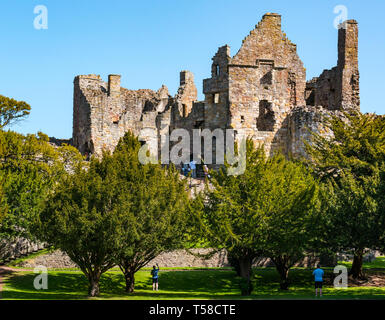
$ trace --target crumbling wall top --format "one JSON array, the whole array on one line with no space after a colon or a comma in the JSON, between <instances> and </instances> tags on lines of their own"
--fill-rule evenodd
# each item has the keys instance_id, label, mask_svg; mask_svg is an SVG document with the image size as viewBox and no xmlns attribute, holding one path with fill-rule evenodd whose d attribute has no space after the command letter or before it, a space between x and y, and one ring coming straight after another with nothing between
<instances>
[{"instance_id":1,"label":"crumbling wall top","mask_svg":"<svg viewBox=\"0 0 385 320\"><path fill-rule=\"evenodd\" d=\"M242 42L242 46L237 53L232 59L231 64L242 65L255 65L257 59L263 59L274 60L276 66L282 67L286 67L288 63L290 64L293 59L289 59L293 54L295 59L299 60L296 51L296 45L291 42L282 31L281 26L281 16L276 13L266 13L262 19Z\"/></svg>"}]
</instances>

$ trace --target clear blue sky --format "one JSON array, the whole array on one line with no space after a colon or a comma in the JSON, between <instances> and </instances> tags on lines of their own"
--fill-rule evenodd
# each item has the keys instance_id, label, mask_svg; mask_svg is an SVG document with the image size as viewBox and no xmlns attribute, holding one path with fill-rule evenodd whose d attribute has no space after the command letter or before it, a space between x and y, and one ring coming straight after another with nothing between
<instances>
[{"instance_id":1,"label":"clear blue sky","mask_svg":"<svg viewBox=\"0 0 385 320\"><path fill-rule=\"evenodd\" d=\"M361 111L385 114L385 104L383 96L385 92L385 0L362 1L322 0L315 1L259 0L158 0L146 1L116 0L62 0L2 0L0 4L1 17L0 21L1 39L0 62L0 94L26 101L32 105L31 117L11 129L24 133L33 133L40 130L59 139L72 137L73 80L76 75L93 73L99 74L106 80L108 74L122 74L122 86L131 89L149 88L156 90L163 84L167 85L172 95L176 93L179 82L179 71L187 69L194 73L200 97L202 98L202 79L209 77L211 68L211 59L218 47L226 44L230 45L232 56L237 52L243 39L267 11L282 14L282 27L292 42L297 43L298 53L307 69L307 79L311 78L336 65L337 59L337 31L332 24L336 16L333 10L336 5L345 5L348 10L348 18L357 20L359 24L359 59L361 78ZM33 25L35 17L33 10L36 5L45 5L48 10L48 30L36 30Z\"/></svg>"}]
</instances>

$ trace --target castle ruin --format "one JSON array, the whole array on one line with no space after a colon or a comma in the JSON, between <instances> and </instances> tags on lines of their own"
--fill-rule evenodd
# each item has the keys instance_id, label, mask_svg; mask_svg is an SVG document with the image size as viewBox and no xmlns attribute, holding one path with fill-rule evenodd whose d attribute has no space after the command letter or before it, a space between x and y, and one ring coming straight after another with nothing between
<instances>
[{"instance_id":1,"label":"castle ruin","mask_svg":"<svg viewBox=\"0 0 385 320\"><path fill-rule=\"evenodd\" d=\"M109 75L108 82L104 82L99 75L78 75L74 81L73 143L82 153L100 155L103 149L113 150L121 137L129 130L146 141L152 141L159 150L160 136L177 128L183 128L189 131L196 129L234 129L237 137L246 136L252 138L256 144L264 144L268 154L278 150L295 156L304 155L303 139L309 139L308 127L312 130L319 130L322 115L326 113L338 113L342 111L359 110L358 27L356 20L349 20L340 25L338 32L338 56L337 67L325 71L318 77L306 82L306 70L297 54L296 45L289 40L281 29L281 15L268 12L244 40L239 51L232 58L229 46L220 47L212 59L211 77L202 81L205 101L198 101L193 73L186 71L180 72L180 86L176 95L172 97L164 84L158 91L145 89L139 90L130 90L120 87L121 75Z\"/></svg>"}]
</instances>

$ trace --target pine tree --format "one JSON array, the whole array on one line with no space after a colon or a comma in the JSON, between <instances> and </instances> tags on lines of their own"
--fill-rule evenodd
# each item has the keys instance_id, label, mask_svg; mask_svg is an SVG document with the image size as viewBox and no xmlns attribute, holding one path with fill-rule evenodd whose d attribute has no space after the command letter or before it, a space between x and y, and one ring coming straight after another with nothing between
<instances>
[{"instance_id":1,"label":"pine tree","mask_svg":"<svg viewBox=\"0 0 385 320\"><path fill-rule=\"evenodd\" d=\"M330 195L334 190L335 197L324 197L329 204L326 211L335 216L329 216L328 231L324 233L324 242L327 246L332 247L336 250L347 250L354 254L353 262L350 274L355 278L363 277L362 264L364 249L377 247L378 241L379 217L374 218L374 215L381 215L379 211L375 212L377 198L372 190L378 183L378 170L383 166L385 159L385 118L372 114L363 114L357 112L348 114L343 118L332 116L325 118L324 125L332 135L328 136L312 132L312 141L306 144L306 149L309 156L309 164L323 181L326 181L329 188L326 192Z\"/></svg>"},{"instance_id":2,"label":"pine tree","mask_svg":"<svg viewBox=\"0 0 385 320\"><path fill-rule=\"evenodd\" d=\"M164 168L156 164L141 164L138 159L139 141L130 132L121 139L113 154L104 151L102 159L92 158L87 170L79 165L74 174L66 177L47 201L40 217L40 225L44 240L65 252L80 268L89 280L89 296L96 296L100 294L99 281L102 274L115 265L119 265L126 279L126 290L133 293L136 272L163 251L170 250L179 247L183 242L186 227L188 196L184 182L179 179L179 175L174 168Z\"/></svg>"},{"instance_id":3,"label":"pine tree","mask_svg":"<svg viewBox=\"0 0 385 320\"><path fill-rule=\"evenodd\" d=\"M40 132L36 135L30 134L24 135L11 131L4 131L0 130L0 165L1 185L4 201L8 209L4 211L4 218L1 223L0 228L1 237L4 239L16 237L23 237L34 240L33 228L34 220L38 213L40 204L45 198L51 190L54 185L66 174L66 166L70 167L76 162L81 161L81 156L75 148L68 146L60 147L56 149L48 143L48 136Z\"/></svg>"},{"instance_id":4,"label":"pine tree","mask_svg":"<svg viewBox=\"0 0 385 320\"><path fill-rule=\"evenodd\" d=\"M113 155L114 165L117 169L115 179L120 182L124 192L130 195L130 204L123 219L123 239L122 248L119 253L117 262L126 279L126 292L134 292L135 282L135 273L162 252L181 248L184 242L188 218L189 198L185 181L180 179L178 171L172 166L165 168L158 164L140 164L138 158L138 153L141 146L137 139L129 131L120 141Z\"/></svg>"},{"instance_id":5,"label":"pine tree","mask_svg":"<svg viewBox=\"0 0 385 320\"><path fill-rule=\"evenodd\" d=\"M88 168L78 165L73 174L65 176L60 184L56 186L54 192L46 201L39 217L41 239L66 253L80 268L89 281L89 296L98 296L100 292L99 282L101 275L115 265L116 253L120 247L120 229L122 218L130 206L126 194L120 192L120 187L110 174L111 155L105 153L102 160L92 158Z\"/></svg>"},{"instance_id":6,"label":"pine tree","mask_svg":"<svg viewBox=\"0 0 385 320\"><path fill-rule=\"evenodd\" d=\"M202 213L196 212L196 218L200 223L202 230L213 247L226 248L231 258L238 266L239 273L246 283L242 294L251 294L251 268L255 258L264 255L272 258L275 263L281 278L281 288L286 289L288 285L287 278L290 267L302 256L309 239L312 235L312 216L316 210L317 189L315 181L303 165L286 160L281 154L267 159L263 147L255 149L252 141L248 139L246 148L247 152L246 169L243 175L235 176L227 175L227 167L212 175L212 187L207 187L203 199L204 209Z\"/></svg>"},{"instance_id":7,"label":"pine tree","mask_svg":"<svg viewBox=\"0 0 385 320\"><path fill-rule=\"evenodd\" d=\"M352 251L354 255L351 273L354 278L365 278L362 266L363 255L366 248L376 248L380 236L383 232L382 215L378 203L379 172L374 173L370 176L364 177L359 181L349 172L341 172L338 182L332 180L328 189L328 197L329 205L326 213L329 220L329 231L326 235L333 238L328 241L340 250Z\"/></svg>"}]
</instances>

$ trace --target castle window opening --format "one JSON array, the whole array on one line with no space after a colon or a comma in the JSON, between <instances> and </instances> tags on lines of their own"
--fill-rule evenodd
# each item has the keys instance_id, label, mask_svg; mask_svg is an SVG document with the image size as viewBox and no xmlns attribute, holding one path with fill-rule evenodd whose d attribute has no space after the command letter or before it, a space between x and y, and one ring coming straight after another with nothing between
<instances>
[{"instance_id":1,"label":"castle window opening","mask_svg":"<svg viewBox=\"0 0 385 320\"><path fill-rule=\"evenodd\" d=\"M201 129L203 127L204 121L202 120L198 121L195 121L194 128L195 129Z\"/></svg>"},{"instance_id":2,"label":"castle window opening","mask_svg":"<svg viewBox=\"0 0 385 320\"><path fill-rule=\"evenodd\" d=\"M261 100L259 104L259 116L257 122L257 129L260 131L273 131L274 129L275 121L275 117L274 112L272 108L272 104L266 100Z\"/></svg>"},{"instance_id":3,"label":"castle window opening","mask_svg":"<svg viewBox=\"0 0 385 320\"><path fill-rule=\"evenodd\" d=\"M260 82L261 85L270 85L272 84L273 78L272 70L271 70L267 72L261 77Z\"/></svg>"},{"instance_id":4,"label":"castle window opening","mask_svg":"<svg viewBox=\"0 0 385 320\"><path fill-rule=\"evenodd\" d=\"M185 103L184 105L183 103L182 108L183 117L187 117L187 107Z\"/></svg>"},{"instance_id":5,"label":"castle window opening","mask_svg":"<svg viewBox=\"0 0 385 320\"><path fill-rule=\"evenodd\" d=\"M220 75L220 68L218 64L217 63L213 64L212 69L213 78L214 77L216 77Z\"/></svg>"},{"instance_id":6,"label":"castle window opening","mask_svg":"<svg viewBox=\"0 0 385 320\"><path fill-rule=\"evenodd\" d=\"M215 93L214 96L214 103L217 104L219 103L219 93Z\"/></svg>"}]
</instances>

